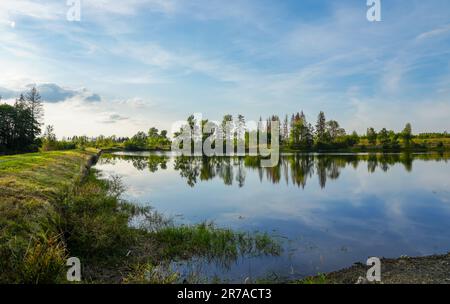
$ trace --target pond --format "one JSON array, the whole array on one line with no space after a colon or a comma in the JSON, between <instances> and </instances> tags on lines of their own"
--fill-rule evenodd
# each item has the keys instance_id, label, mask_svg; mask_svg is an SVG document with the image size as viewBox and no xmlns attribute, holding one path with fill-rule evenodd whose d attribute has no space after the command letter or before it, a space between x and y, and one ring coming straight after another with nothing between
<instances>
[{"instance_id":1,"label":"pond","mask_svg":"<svg viewBox=\"0 0 450 304\"><path fill-rule=\"evenodd\" d=\"M241 258L227 268L213 263L194 262L179 265L185 271L198 271L211 278L216 276L231 282L242 282L247 278L281 278L292 279L332 271L351 266L355 262L365 262L368 257L380 257L419 256L445 253L450 250L450 154L282 154L278 166L271 168L260 168L258 158L245 157L209 158L176 156L170 153L145 153L104 154L96 167L106 175L120 175L127 188L125 198L140 205L149 205L179 224L192 224L212 221L219 227L249 232L266 232L283 243L283 253L279 256L261 256Z\"/></svg>"}]
</instances>

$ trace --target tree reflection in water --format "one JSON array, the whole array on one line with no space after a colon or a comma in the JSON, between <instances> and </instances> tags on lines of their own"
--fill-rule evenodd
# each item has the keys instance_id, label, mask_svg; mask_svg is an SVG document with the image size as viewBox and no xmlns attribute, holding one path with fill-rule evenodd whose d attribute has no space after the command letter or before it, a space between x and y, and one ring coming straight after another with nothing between
<instances>
[{"instance_id":1,"label":"tree reflection in water","mask_svg":"<svg viewBox=\"0 0 450 304\"><path fill-rule=\"evenodd\" d=\"M404 153L402 154L295 154L281 155L277 166L266 168L261 167L261 158L255 156L235 157L204 157L174 156L161 154L139 155L127 155L107 154L103 155L100 161L104 164L114 164L117 159L128 161L138 170L147 170L154 172L167 169L169 162L173 161L173 169L179 172L181 177L185 179L190 187L194 187L199 182L220 178L224 184L230 186L235 184L242 188L245 184L247 170L257 170L261 183L264 179L278 185L283 179L286 184L291 184L304 188L311 177L317 175L321 188L326 188L327 181L339 179L342 168L350 166L356 169L363 163L367 168L368 172L372 173L379 169L386 172L396 164L402 164L408 172L412 172L414 160L418 159L432 161L447 161L449 155L439 154L416 154Z\"/></svg>"}]
</instances>

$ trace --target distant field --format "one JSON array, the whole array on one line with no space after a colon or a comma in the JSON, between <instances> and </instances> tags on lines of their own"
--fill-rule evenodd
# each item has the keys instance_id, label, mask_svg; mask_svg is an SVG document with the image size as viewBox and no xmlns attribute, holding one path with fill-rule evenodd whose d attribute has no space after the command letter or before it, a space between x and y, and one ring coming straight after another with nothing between
<instances>
[{"instance_id":1,"label":"distant field","mask_svg":"<svg viewBox=\"0 0 450 304\"><path fill-rule=\"evenodd\" d=\"M424 139L416 138L413 140L415 143L422 144L430 144L431 146L435 146L440 142L442 142L446 147L450 147L450 138L436 138Z\"/></svg>"}]
</instances>

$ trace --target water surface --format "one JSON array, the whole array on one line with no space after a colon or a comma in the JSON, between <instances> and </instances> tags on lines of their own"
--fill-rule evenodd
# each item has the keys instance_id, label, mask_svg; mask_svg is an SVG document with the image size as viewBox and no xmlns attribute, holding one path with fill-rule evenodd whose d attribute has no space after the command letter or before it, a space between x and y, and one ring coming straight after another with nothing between
<instances>
[{"instance_id":1,"label":"water surface","mask_svg":"<svg viewBox=\"0 0 450 304\"><path fill-rule=\"evenodd\" d=\"M215 276L235 282L241 282L246 278L268 277L297 278L335 270L350 266L355 262L365 262L368 256L386 257L417 256L445 253L450 250L450 170L449 155L419 154L337 154L333 155L305 154L282 155L278 166L273 168L260 168L257 158L191 158L159 153L122 153L104 155L96 167L106 174L119 174L127 187L126 198L140 205L149 205L179 223L191 224L212 221L220 227L232 228L241 231L267 232L282 242L284 248L282 256L242 258L226 268L213 264L194 265L201 268L202 275Z\"/></svg>"}]
</instances>

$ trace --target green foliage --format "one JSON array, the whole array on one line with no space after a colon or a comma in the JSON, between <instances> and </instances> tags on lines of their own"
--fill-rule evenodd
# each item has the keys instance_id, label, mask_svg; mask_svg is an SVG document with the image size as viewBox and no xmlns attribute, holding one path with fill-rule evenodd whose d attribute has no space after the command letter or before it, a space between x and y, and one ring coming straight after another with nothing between
<instances>
[{"instance_id":1,"label":"green foliage","mask_svg":"<svg viewBox=\"0 0 450 304\"><path fill-rule=\"evenodd\" d=\"M42 105L39 94L35 88L32 88L25 98L22 94L13 106L5 104L0 104L0 153L26 152L37 151L37 144L36 140L41 131L40 128L42 117Z\"/></svg>"},{"instance_id":2,"label":"green foliage","mask_svg":"<svg viewBox=\"0 0 450 304\"><path fill-rule=\"evenodd\" d=\"M302 112L301 114L297 113L291 120L290 141L290 146L294 148L299 148L308 149L312 147L313 141L313 132L312 127L306 120L304 113Z\"/></svg>"},{"instance_id":3,"label":"green foliage","mask_svg":"<svg viewBox=\"0 0 450 304\"><path fill-rule=\"evenodd\" d=\"M377 137L378 141L382 144L383 148L387 148L390 142L389 134L386 128L383 128L379 133Z\"/></svg>"},{"instance_id":4,"label":"green foliage","mask_svg":"<svg viewBox=\"0 0 450 304\"><path fill-rule=\"evenodd\" d=\"M312 277L308 277L304 279L294 282L296 284L315 285L328 284L329 284L329 281L326 275L324 274L319 274L316 276Z\"/></svg>"},{"instance_id":5,"label":"green foliage","mask_svg":"<svg viewBox=\"0 0 450 304\"><path fill-rule=\"evenodd\" d=\"M338 122L334 120L331 120L326 122L326 128L327 134L329 137L331 141L335 141L337 138L345 136L346 134L345 130L342 128L340 126Z\"/></svg>"},{"instance_id":6,"label":"green foliage","mask_svg":"<svg viewBox=\"0 0 450 304\"><path fill-rule=\"evenodd\" d=\"M133 214L133 210L132 206L120 201L119 197L122 189L114 180L101 180L96 177L95 173L91 171L84 181L73 189L64 201L62 207L63 221L66 242L71 254L89 259L102 259L116 255L121 255L125 254L135 237L133 229L129 229L128 224Z\"/></svg>"},{"instance_id":7,"label":"green foliage","mask_svg":"<svg viewBox=\"0 0 450 304\"><path fill-rule=\"evenodd\" d=\"M410 123L407 123L405 127L400 135L401 136L406 147L409 148L411 143L412 137L412 128Z\"/></svg>"},{"instance_id":8,"label":"green foliage","mask_svg":"<svg viewBox=\"0 0 450 304\"><path fill-rule=\"evenodd\" d=\"M316 132L315 130L316 139L317 143L327 143L329 139L329 134L327 133L326 124L326 120L324 112L321 111L318 116L316 126Z\"/></svg>"},{"instance_id":9,"label":"green foliage","mask_svg":"<svg viewBox=\"0 0 450 304\"><path fill-rule=\"evenodd\" d=\"M366 134L369 144L374 145L376 144L378 135L374 128L371 127L367 129L367 133Z\"/></svg>"},{"instance_id":10,"label":"green foliage","mask_svg":"<svg viewBox=\"0 0 450 304\"><path fill-rule=\"evenodd\" d=\"M0 275L0 282L5 283L15 283L38 284L53 283L61 281L63 277L66 259L67 258L64 243L58 235L50 235L44 233L31 235L28 240L10 236L6 235L1 236L0 255L1 259L0 264L2 271Z\"/></svg>"},{"instance_id":11,"label":"green foliage","mask_svg":"<svg viewBox=\"0 0 450 304\"><path fill-rule=\"evenodd\" d=\"M178 282L180 277L179 273L175 272L168 266L164 264L158 265L156 266L150 263L146 263L142 264L138 264L133 266L130 272L124 279L124 284L173 284Z\"/></svg>"},{"instance_id":12,"label":"green foliage","mask_svg":"<svg viewBox=\"0 0 450 304\"><path fill-rule=\"evenodd\" d=\"M448 132L445 132L441 133L421 133L414 137L421 139L431 139L450 138L450 134Z\"/></svg>"},{"instance_id":13,"label":"green foliage","mask_svg":"<svg viewBox=\"0 0 450 304\"><path fill-rule=\"evenodd\" d=\"M143 132L139 132L130 139L124 142L124 146L125 150L133 151L150 150L166 150L170 149L171 142L167 137L167 131L163 130L159 133L158 129L154 128L150 128L147 135Z\"/></svg>"},{"instance_id":14,"label":"green foliage","mask_svg":"<svg viewBox=\"0 0 450 304\"><path fill-rule=\"evenodd\" d=\"M162 254L171 259L183 259L190 258L194 256L201 257L220 263L221 265L228 266L240 256L253 255L279 255L281 251L281 246L266 234L254 234L238 233L228 229L223 229L215 227L212 223L205 223L193 226L170 226L157 231L154 238L161 244L163 249Z\"/></svg>"},{"instance_id":15,"label":"green foliage","mask_svg":"<svg viewBox=\"0 0 450 304\"><path fill-rule=\"evenodd\" d=\"M59 236L52 236L42 235L31 239L25 253L19 263L16 262L12 271L18 276L18 282L32 284L45 284L59 282L63 280L65 271L65 264L68 257L67 256L64 243Z\"/></svg>"},{"instance_id":16,"label":"green foliage","mask_svg":"<svg viewBox=\"0 0 450 304\"><path fill-rule=\"evenodd\" d=\"M45 132L43 138L40 140L42 141L40 150L46 152L44 151L48 151L69 150L76 149L76 145L75 143L64 140L58 141L55 134L54 135L54 130L53 126L49 125L48 125Z\"/></svg>"}]
</instances>

